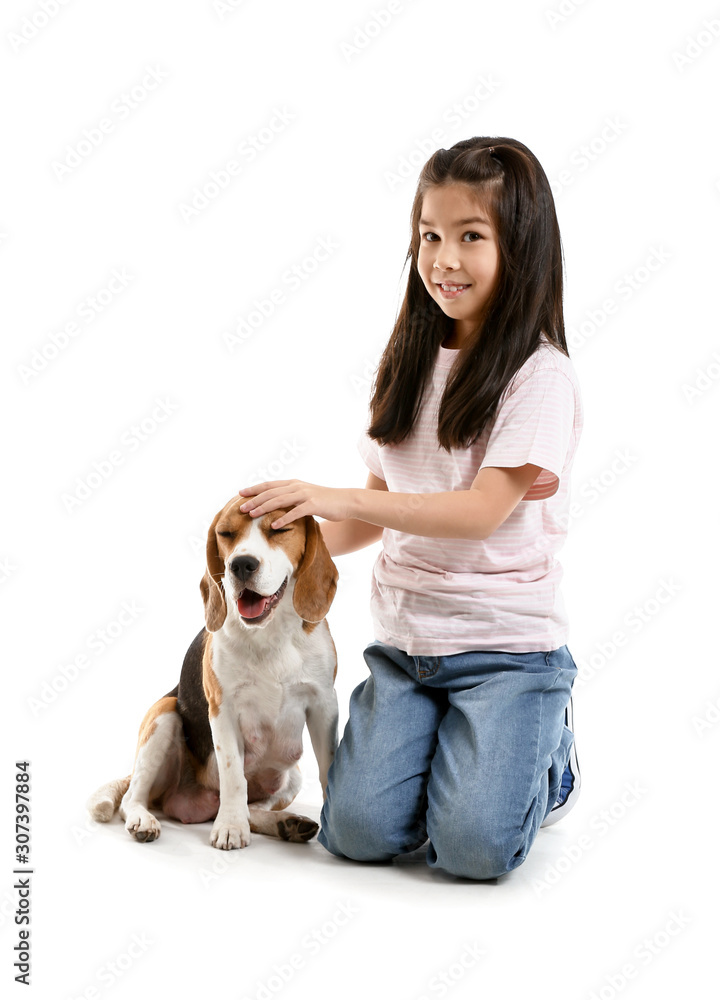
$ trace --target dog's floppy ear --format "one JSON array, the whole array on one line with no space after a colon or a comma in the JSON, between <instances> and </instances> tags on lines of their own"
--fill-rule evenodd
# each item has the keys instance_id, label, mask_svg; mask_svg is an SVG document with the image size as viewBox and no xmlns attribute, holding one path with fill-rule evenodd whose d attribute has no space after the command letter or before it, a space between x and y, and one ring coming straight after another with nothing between
<instances>
[{"instance_id":1,"label":"dog's floppy ear","mask_svg":"<svg viewBox=\"0 0 720 1000\"><path fill-rule=\"evenodd\" d=\"M206 626L209 632L216 632L223 626L227 613L227 606L221 580L225 569L224 564L219 555L215 528L222 512L218 512L209 529L206 547L207 569L200 583L200 587L204 605Z\"/></svg>"},{"instance_id":2,"label":"dog's floppy ear","mask_svg":"<svg viewBox=\"0 0 720 1000\"><path fill-rule=\"evenodd\" d=\"M335 595L338 573L325 544L319 525L311 514L304 517L306 528L305 550L297 572L293 595L293 606L298 614L305 622L316 623L322 621L326 616Z\"/></svg>"}]
</instances>

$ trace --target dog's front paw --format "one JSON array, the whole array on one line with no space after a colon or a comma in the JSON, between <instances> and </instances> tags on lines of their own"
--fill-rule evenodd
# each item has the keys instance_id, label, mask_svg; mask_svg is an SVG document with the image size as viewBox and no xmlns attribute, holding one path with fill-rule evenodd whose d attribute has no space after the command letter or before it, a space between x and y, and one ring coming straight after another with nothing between
<instances>
[{"instance_id":1,"label":"dog's front paw","mask_svg":"<svg viewBox=\"0 0 720 1000\"><path fill-rule=\"evenodd\" d=\"M249 820L226 820L218 816L215 821L210 836L210 844L217 849L226 850L233 850L248 846L251 838Z\"/></svg>"},{"instance_id":2,"label":"dog's front paw","mask_svg":"<svg viewBox=\"0 0 720 1000\"><path fill-rule=\"evenodd\" d=\"M148 810L141 806L132 806L127 810L125 828L138 842L152 842L160 836L161 827L159 822Z\"/></svg>"}]
</instances>

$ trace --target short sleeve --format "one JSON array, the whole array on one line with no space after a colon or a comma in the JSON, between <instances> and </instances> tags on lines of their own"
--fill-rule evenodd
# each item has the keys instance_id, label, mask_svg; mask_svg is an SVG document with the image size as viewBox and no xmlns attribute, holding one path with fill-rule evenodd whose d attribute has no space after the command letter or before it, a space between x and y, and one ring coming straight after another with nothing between
<instances>
[{"instance_id":1,"label":"short sleeve","mask_svg":"<svg viewBox=\"0 0 720 1000\"><path fill-rule=\"evenodd\" d=\"M510 392L500 406L489 435L486 451L480 467L519 467L529 463L539 466L542 470L523 499L528 500L540 500L552 497L557 491L561 474L570 456L575 416L575 388L571 379L559 369L545 368L532 373Z\"/></svg>"},{"instance_id":2,"label":"short sleeve","mask_svg":"<svg viewBox=\"0 0 720 1000\"><path fill-rule=\"evenodd\" d=\"M369 437L365 429L357 442L358 450L365 463L372 473L385 481L386 477L383 471L379 456L379 446L376 440Z\"/></svg>"}]
</instances>

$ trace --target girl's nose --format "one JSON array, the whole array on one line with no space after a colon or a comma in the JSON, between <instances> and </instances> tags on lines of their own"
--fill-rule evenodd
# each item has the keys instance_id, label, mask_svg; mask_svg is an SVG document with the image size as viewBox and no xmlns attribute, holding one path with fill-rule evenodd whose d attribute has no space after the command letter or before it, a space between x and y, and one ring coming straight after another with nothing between
<instances>
[{"instance_id":1,"label":"girl's nose","mask_svg":"<svg viewBox=\"0 0 720 1000\"><path fill-rule=\"evenodd\" d=\"M458 262L456 258L446 250L439 253L436 257L434 267L437 272L445 272L449 270L456 270L458 267Z\"/></svg>"}]
</instances>

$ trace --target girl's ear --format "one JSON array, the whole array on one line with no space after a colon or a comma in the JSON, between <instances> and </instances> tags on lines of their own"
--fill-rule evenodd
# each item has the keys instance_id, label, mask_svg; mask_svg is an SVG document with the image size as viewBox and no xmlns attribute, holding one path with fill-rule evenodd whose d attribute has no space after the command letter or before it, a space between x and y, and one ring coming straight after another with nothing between
<instances>
[{"instance_id":1,"label":"girl's ear","mask_svg":"<svg viewBox=\"0 0 720 1000\"><path fill-rule=\"evenodd\" d=\"M204 605L206 626L209 632L215 632L222 628L227 615L227 607L222 582L225 566L219 555L215 528L220 516L220 511L215 517L209 529L206 547L206 553L207 569L200 582L200 587Z\"/></svg>"},{"instance_id":2,"label":"girl's ear","mask_svg":"<svg viewBox=\"0 0 720 1000\"><path fill-rule=\"evenodd\" d=\"M293 596L293 606L304 622L317 623L325 618L335 595L338 576L338 572L326 546L319 526L312 515L306 515L304 519L306 530L306 537L304 553L296 574Z\"/></svg>"}]
</instances>

